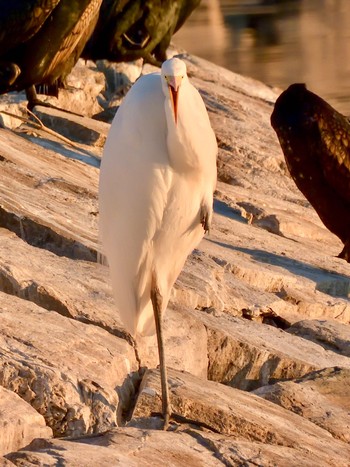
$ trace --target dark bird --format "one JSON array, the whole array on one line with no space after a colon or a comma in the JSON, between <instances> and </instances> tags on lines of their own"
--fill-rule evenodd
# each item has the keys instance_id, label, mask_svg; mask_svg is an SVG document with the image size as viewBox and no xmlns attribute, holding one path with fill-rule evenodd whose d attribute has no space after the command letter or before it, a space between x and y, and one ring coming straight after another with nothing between
<instances>
[{"instance_id":1,"label":"dark bird","mask_svg":"<svg viewBox=\"0 0 350 467\"><path fill-rule=\"evenodd\" d=\"M0 93L5 93L9 91L17 91L26 90L29 109L39 102L36 95L35 86L40 85L53 86L57 93L57 85L65 79L78 59L97 22L99 9L103 0L13 0L9 1L0 0Z\"/></svg>"},{"instance_id":2,"label":"dark bird","mask_svg":"<svg viewBox=\"0 0 350 467\"><path fill-rule=\"evenodd\" d=\"M103 0L97 25L82 54L83 58L94 60L106 59L110 61L130 61L141 58L150 63L158 64L166 59L166 50L170 43L172 35L180 28L190 14L199 4L201 0Z\"/></svg>"},{"instance_id":3,"label":"dark bird","mask_svg":"<svg viewBox=\"0 0 350 467\"><path fill-rule=\"evenodd\" d=\"M290 173L297 186L315 209L323 223L329 230L340 238L345 246L338 256L350 263L350 124L348 119L337 111L321 98L308 90L304 84L293 84L278 97L271 118L271 123L278 136L285 158Z\"/></svg>"}]
</instances>

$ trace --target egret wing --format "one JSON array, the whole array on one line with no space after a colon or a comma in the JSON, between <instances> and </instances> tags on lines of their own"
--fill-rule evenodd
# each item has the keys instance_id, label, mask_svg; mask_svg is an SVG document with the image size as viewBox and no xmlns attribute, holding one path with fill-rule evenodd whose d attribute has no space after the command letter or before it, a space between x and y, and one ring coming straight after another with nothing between
<instances>
[{"instance_id":1,"label":"egret wing","mask_svg":"<svg viewBox=\"0 0 350 467\"><path fill-rule=\"evenodd\" d=\"M159 75L152 75L148 79L143 78L142 87L136 83L126 97L114 120L105 146L100 175L100 225L102 245L110 267L116 302L123 321L130 332L134 335L137 328L145 328L148 322L153 324L153 314L150 302L150 289L154 248L154 237L162 221L170 176L166 152L166 132L164 119L157 117L163 107L163 101Z\"/></svg>"}]
</instances>

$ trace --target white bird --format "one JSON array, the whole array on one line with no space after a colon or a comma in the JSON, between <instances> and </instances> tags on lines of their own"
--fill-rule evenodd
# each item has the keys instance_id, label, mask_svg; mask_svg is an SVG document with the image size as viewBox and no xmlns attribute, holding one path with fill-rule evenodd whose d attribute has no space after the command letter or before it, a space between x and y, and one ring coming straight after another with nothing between
<instances>
[{"instance_id":1,"label":"white bird","mask_svg":"<svg viewBox=\"0 0 350 467\"><path fill-rule=\"evenodd\" d=\"M99 198L101 244L110 268L114 298L122 320L130 334L152 335L156 330L160 363L164 430L168 425L171 411L167 381L162 330L162 316L167 307L171 290L188 256L209 229L213 208L213 193L216 183L216 166L217 144L204 103L199 93L188 80L185 63L176 57L163 62L161 73L154 73L143 76L132 86L117 112L110 129L104 149L100 173Z\"/></svg>"}]
</instances>

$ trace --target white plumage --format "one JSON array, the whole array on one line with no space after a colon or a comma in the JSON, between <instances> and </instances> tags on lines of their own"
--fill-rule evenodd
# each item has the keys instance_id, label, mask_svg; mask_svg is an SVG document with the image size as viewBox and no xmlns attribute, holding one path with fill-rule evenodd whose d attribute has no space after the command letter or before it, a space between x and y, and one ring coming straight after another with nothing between
<instances>
[{"instance_id":1,"label":"white plumage","mask_svg":"<svg viewBox=\"0 0 350 467\"><path fill-rule=\"evenodd\" d=\"M99 197L100 209L100 231L103 251L109 264L114 296L121 317L130 334L151 334L155 332L155 320L151 297L152 290L156 288L161 300L159 314L163 313L167 306L171 289L182 268L187 257L198 244L209 226L212 215L213 193L216 182L216 166L217 144L202 97L188 80L185 63L176 57L163 63L161 73L154 73L141 77L128 92L113 121L105 146L101 165Z\"/></svg>"}]
</instances>

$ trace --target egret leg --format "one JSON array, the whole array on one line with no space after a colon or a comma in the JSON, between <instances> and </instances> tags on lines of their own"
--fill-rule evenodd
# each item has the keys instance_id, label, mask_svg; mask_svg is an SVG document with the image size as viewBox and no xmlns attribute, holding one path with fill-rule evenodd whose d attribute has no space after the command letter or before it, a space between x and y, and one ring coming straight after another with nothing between
<instances>
[{"instance_id":1,"label":"egret leg","mask_svg":"<svg viewBox=\"0 0 350 467\"><path fill-rule=\"evenodd\" d=\"M204 204L201 206L200 213L200 221L205 233L209 233L210 229L210 223L211 211L208 207L208 206Z\"/></svg>"},{"instance_id":2,"label":"egret leg","mask_svg":"<svg viewBox=\"0 0 350 467\"><path fill-rule=\"evenodd\" d=\"M163 299L155 280L153 282L151 289L151 298L154 314L158 347L159 358L160 366L161 384L162 398L162 412L164 420L164 424L163 429L165 430L168 428L171 411L169 392L167 378L167 372L165 360L164 344L162 324L162 301Z\"/></svg>"}]
</instances>

